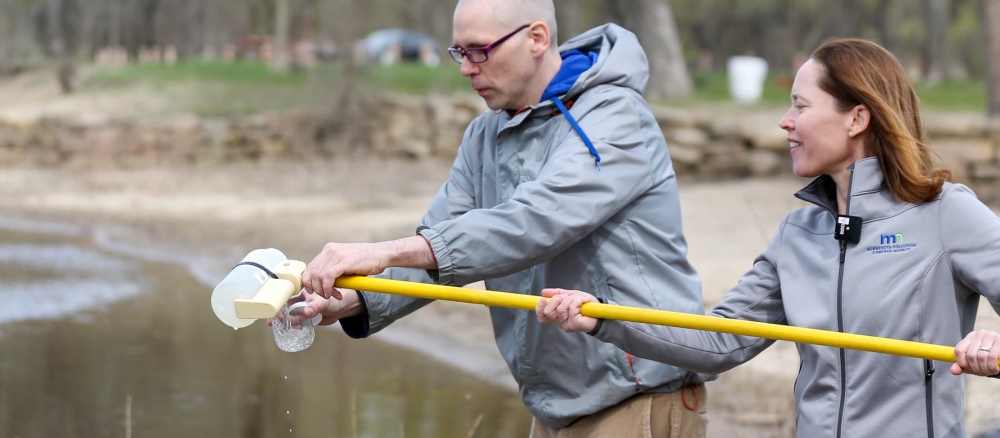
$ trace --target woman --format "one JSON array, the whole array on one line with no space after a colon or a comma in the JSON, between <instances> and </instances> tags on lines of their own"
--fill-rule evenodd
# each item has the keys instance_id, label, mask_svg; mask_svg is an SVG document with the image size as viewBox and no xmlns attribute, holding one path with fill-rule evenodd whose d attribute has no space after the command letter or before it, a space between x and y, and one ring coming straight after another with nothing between
<instances>
[{"instance_id":1,"label":"woman","mask_svg":"<svg viewBox=\"0 0 1000 438\"><path fill-rule=\"evenodd\" d=\"M822 45L798 71L792 89L792 106L779 123L787 132L795 175L817 178L795 196L814 204L788 214L767 249L756 259L753 267L711 312L713 316L838 331L955 346L957 360L950 372L935 372L940 364L925 360L798 343L801 362L795 389L799 437L964 437L963 410L965 380L959 374L993 375L999 373L1000 335L987 331L972 332L980 295L1000 310L1000 220L964 186L948 183L950 172L935 169L923 136L917 99L897 59L875 43L856 39L840 39ZM578 314L581 304L598 300L585 292L547 289L536 311L541 322L557 322L565 331L586 332L637 356L705 373L719 373L748 361L774 342L765 339L590 318Z\"/></svg>"}]
</instances>

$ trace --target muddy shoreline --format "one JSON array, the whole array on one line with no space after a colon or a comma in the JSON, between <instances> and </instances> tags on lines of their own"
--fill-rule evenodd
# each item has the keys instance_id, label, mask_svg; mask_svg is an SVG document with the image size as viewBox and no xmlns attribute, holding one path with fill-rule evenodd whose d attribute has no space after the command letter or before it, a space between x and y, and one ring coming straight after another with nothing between
<instances>
[{"instance_id":1,"label":"muddy shoreline","mask_svg":"<svg viewBox=\"0 0 1000 438\"><path fill-rule=\"evenodd\" d=\"M205 286L206 305L211 288L247 251L260 247L278 247L290 258L310 260L326 241L369 241L409 236L440 184L448 177L448 165L434 162L350 162L328 163L258 163L209 169L187 168L100 172L21 168L0 170L0 228L23 227L89 235L103 248L154 260L184 264ZM786 213L801 205L791 194L806 183L794 177L723 182L681 183L681 202L691 261L702 277L706 309L718 302L764 248ZM709 386L713 435L777 437L794 436L794 408L792 386L799 361L793 344L779 342L755 359L723 375ZM514 392L517 388L494 343L488 310L481 306L437 302L403 319L373 337L377 340L415 350ZM970 437L1000 427L994 406L1000 399L1000 381L981 379L970 381L966 408ZM986 304L981 310L978 327L1000 329L1000 319Z\"/></svg>"}]
</instances>

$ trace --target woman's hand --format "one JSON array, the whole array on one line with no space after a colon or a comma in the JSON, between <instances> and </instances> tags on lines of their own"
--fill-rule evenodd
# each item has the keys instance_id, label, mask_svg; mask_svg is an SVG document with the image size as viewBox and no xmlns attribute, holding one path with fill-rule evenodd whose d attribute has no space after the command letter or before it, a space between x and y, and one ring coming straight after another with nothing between
<instances>
[{"instance_id":1,"label":"woman's hand","mask_svg":"<svg viewBox=\"0 0 1000 438\"><path fill-rule=\"evenodd\" d=\"M588 332L593 331L599 319L580 315L580 309L584 303L593 302L599 302L595 297L587 293L574 290L552 289L545 289L541 292L543 297L536 307L536 314L540 322L553 322L558 324L560 328L568 333L575 332Z\"/></svg>"},{"instance_id":2,"label":"woman's hand","mask_svg":"<svg viewBox=\"0 0 1000 438\"><path fill-rule=\"evenodd\" d=\"M986 330L972 331L968 336L957 344L955 348L956 362L951 368L951 373L957 375L965 373L983 376L989 376L1000 374L1000 365L997 364L1000 357L1000 334Z\"/></svg>"}]
</instances>

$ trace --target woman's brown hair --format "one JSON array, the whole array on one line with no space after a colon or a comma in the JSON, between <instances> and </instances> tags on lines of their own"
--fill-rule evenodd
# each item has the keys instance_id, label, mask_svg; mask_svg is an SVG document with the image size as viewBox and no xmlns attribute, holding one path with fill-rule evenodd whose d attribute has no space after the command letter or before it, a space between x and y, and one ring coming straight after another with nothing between
<instances>
[{"instance_id":1,"label":"woman's brown hair","mask_svg":"<svg viewBox=\"0 0 1000 438\"><path fill-rule=\"evenodd\" d=\"M913 203L924 203L934 199L941 193L943 182L951 180L951 171L935 169L925 138L920 116L918 99L899 62L890 52L873 42L860 39L835 39L825 43L814 52L812 58L824 67L818 85L837 100L839 110L845 112L863 104L871 115L866 133L866 152L878 159L888 188L899 201Z\"/></svg>"}]
</instances>

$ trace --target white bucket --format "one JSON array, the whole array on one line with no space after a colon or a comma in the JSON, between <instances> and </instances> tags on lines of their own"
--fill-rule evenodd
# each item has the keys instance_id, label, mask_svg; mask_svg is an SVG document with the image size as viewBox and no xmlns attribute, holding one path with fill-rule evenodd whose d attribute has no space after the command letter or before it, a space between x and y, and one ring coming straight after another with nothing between
<instances>
[{"instance_id":1,"label":"white bucket","mask_svg":"<svg viewBox=\"0 0 1000 438\"><path fill-rule=\"evenodd\" d=\"M736 56L728 59L727 66L727 73L730 93L734 100L740 103L754 103L760 101L763 91L763 87L767 76L768 68L767 62L763 58L746 56Z\"/></svg>"}]
</instances>

